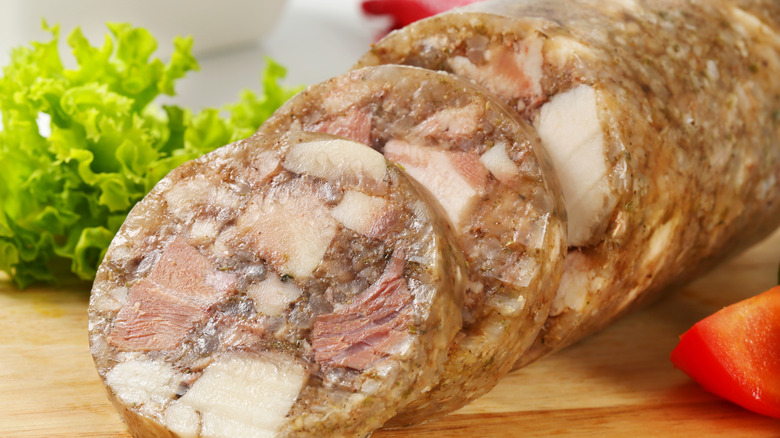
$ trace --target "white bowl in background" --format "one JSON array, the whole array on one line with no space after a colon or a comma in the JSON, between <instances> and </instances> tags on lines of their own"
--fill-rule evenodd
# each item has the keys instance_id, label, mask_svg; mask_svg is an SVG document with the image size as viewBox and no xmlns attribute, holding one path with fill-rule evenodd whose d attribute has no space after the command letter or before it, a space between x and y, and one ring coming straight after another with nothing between
<instances>
[{"instance_id":1,"label":"white bowl in background","mask_svg":"<svg viewBox=\"0 0 780 438\"><path fill-rule=\"evenodd\" d=\"M273 29L283 11L285 0L0 0L0 66L6 65L12 48L21 45L28 45L32 41L47 41L52 37L42 30L41 24L43 18L51 25L59 23L61 27L61 38L63 43L70 31L79 26L93 45L102 45L104 35L108 33L105 22L125 22L148 29L158 39L157 57L165 58L171 54L173 37L192 35L195 41L193 51L198 55L230 47L256 43Z\"/></svg>"}]
</instances>

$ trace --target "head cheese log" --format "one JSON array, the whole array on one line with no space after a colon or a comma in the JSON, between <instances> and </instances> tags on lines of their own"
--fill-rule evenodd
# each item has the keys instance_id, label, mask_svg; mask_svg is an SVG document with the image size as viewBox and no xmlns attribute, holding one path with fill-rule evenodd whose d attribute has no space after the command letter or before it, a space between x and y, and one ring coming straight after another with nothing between
<instances>
[{"instance_id":1,"label":"head cheese log","mask_svg":"<svg viewBox=\"0 0 780 438\"><path fill-rule=\"evenodd\" d=\"M767 235L780 221L780 123L780 8L775 0L682 2L662 0L595 2L580 0L488 1L413 24L386 37L362 58L358 66L395 63L446 70L475 80L535 126L561 180L569 221L569 252L561 285L545 329L521 365L568 345L597 330L661 292L673 288Z\"/></svg>"},{"instance_id":2,"label":"head cheese log","mask_svg":"<svg viewBox=\"0 0 780 438\"><path fill-rule=\"evenodd\" d=\"M172 171L133 209L111 245L98 272L90 300L89 321L91 351L110 396L136 436L228 437L257 436L364 436L379 427L429 385L440 372L449 345L460 326L466 276L465 262L448 225L429 206L435 204L378 152L354 141L323 134L296 133L273 139L258 135L222 148Z\"/></svg>"},{"instance_id":3,"label":"head cheese log","mask_svg":"<svg viewBox=\"0 0 780 438\"><path fill-rule=\"evenodd\" d=\"M317 131L348 136L380 151L432 194L454 227L470 268L469 282L463 312L464 326L451 346L444 372L435 385L407 407L391 424L409 424L432 419L458 408L491 389L535 338L546 316L562 270L565 235L564 221L558 186L538 145L539 140L530 126L517 120L481 90L448 74L401 66L384 66L355 71L311 87L293 98L260 128L260 132L276 134L298 130Z\"/></svg>"}]
</instances>

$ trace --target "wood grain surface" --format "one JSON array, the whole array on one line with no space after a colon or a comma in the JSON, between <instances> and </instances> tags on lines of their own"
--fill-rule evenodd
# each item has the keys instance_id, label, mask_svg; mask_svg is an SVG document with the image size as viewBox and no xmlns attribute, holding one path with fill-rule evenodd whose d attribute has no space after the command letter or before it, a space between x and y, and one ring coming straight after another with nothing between
<instances>
[{"instance_id":1,"label":"wood grain surface","mask_svg":"<svg viewBox=\"0 0 780 438\"><path fill-rule=\"evenodd\" d=\"M780 259L780 231L757 246L667 298L618 322L608 329L564 351L510 374L492 391L465 408L438 421L412 428L377 432L373 437L548 437L555 436L588 437L718 437L780 437L780 421L756 415L706 393L684 375L672 367L668 357L679 336L696 321L726 305L761 292L776 284ZM56 289L39 287L17 292L5 278L0 278L0 437L129 437L127 430L109 402L95 370L88 350L87 323L88 284L70 284Z\"/></svg>"}]
</instances>

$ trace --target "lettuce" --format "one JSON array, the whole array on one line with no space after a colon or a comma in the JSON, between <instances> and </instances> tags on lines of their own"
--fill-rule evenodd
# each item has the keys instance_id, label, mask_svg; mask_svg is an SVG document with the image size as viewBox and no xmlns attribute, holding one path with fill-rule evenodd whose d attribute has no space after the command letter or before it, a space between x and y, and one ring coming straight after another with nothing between
<instances>
[{"instance_id":1,"label":"lettuce","mask_svg":"<svg viewBox=\"0 0 780 438\"><path fill-rule=\"evenodd\" d=\"M0 112L3 118L0 133L0 270L9 274L17 287L23 288L35 282L57 283L65 270L84 280L92 280L108 246L130 209L170 170L217 147L248 136L279 106L300 89L283 87L279 83L286 71L269 58L263 77L264 94L260 96L246 90L237 102L222 109L208 109L195 114L188 109L172 105L159 108L152 103L161 94L174 95L176 81L199 67L192 53L192 38L174 39L174 51L167 64L152 56L158 46L156 40L147 30L124 24L110 24L102 46L92 46L78 28L66 38L77 63L74 68L66 68L58 52L59 28L43 25L53 36L53 40L15 49L0 79Z\"/></svg>"}]
</instances>

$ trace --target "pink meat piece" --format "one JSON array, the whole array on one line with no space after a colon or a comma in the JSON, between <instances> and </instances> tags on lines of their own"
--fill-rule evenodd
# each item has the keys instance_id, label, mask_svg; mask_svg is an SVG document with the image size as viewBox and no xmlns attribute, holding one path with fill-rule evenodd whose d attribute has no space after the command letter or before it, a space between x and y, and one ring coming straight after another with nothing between
<instances>
[{"instance_id":1,"label":"pink meat piece","mask_svg":"<svg viewBox=\"0 0 780 438\"><path fill-rule=\"evenodd\" d=\"M148 279L144 279L135 284L131 289L128 295L129 304L120 310L115 321L114 327L109 337L109 342L121 350L143 351L158 350L171 350L177 347L195 322L206 317L206 312L198 307L193 301L187 300Z\"/></svg>"},{"instance_id":2,"label":"pink meat piece","mask_svg":"<svg viewBox=\"0 0 780 438\"><path fill-rule=\"evenodd\" d=\"M384 154L387 158L401 164L404 168L407 174L416 180L429 190L444 209L455 228L458 232L469 222L470 214L487 187L489 173L476 155L458 151L451 151L436 147L422 146L398 140L390 140L385 145Z\"/></svg>"},{"instance_id":3,"label":"pink meat piece","mask_svg":"<svg viewBox=\"0 0 780 438\"><path fill-rule=\"evenodd\" d=\"M314 323L312 344L317 362L326 366L342 366L362 371L375 362L386 357L409 336L409 324L413 321L410 312L411 294L402 276L404 261L402 257L394 256L380 278L371 286L358 296L356 301L331 314L318 316Z\"/></svg>"},{"instance_id":4,"label":"pink meat piece","mask_svg":"<svg viewBox=\"0 0 780 438\"><path fill-rule=\"evenodd\" d=\"M236 279L234 275L220 272L200 253L180 238L170 243L148 277L135 283L128 293L128 304L119 311L109 341L119 349L136 351L165 350L175 349L184 339L189 330L197 323L208 318L208 308L235 289Z\"/></svg>"},{"instance_id":5,"label":"pink meat piece","mask_svg":"<svg viewBox=\"0 0 780 438\"><path fill-rule=\"evenodd\" d=\"M344 137L367 145L371 145L371 139L372 119L371 115L364 111L355 108L351 108L344 114L336 117L319 123L312 128L316 132L324 133Z\"/></svg>"},{"instance_id":6,"label":"pink meat piece","mask_svg":"<svg viewBox=\"0 0 780 438\"><path fill-rule=\"evenodd\" d=\"M528 78L520 60L517 55L509 51L501 50L498 54L493 62L496 80L504 81L506 84L504 88L514 87L518 90L519 96L527 96L535 94L535 88L537 88L530 78ZM527 56L529 48L525 47L524 51Z\"/></svg>"},{"instance_id":7,"label":"pink meat piece","mask_svg":"<svg viewBox=\"0 0 780 438\"><path fill-rule=\"evenodd\" d=\"M400 218L398 210L389 208L374 216L374 220L365 232L365 235L377 239L381 239L391 228L395 226Z\"/></svg>"},{"instance_id":8,"label":"pink meat piece","mask_svg":"<svg viewBox=\"0 0 780 438\"><path fill-rule=\"evenodd\" d=\"M435 147L420 146L402 141L393 140L387 143L384 153L387 158L406 166L422 169L426 171L444 174L452 170L476 192L483 193L487 185L489 172L479 160L479 156L466 152L450 151ZM433 193L437 191L432 189Z\"/></svg>"},{"instance_id":9,"label":"pink meat piece","mask_svg":"<svg viewBox=\"0 0 780 438\"><path fill-rule=\"evenodd\" d=\"M428 117L413 128L411 132L416 136L427 139L440 144L474 136L481 127L480 121L484 119L484 115L485 107L475 104L469 104L464 106L444 109L438 111Z\"/></svg>"},{"instance_id":10,"label":"pink meat piece","mask_svg":"<svg viewBox=\"0 0 780 438\"><path fill-rule=\"evenodd\" d=\"M177 239L170 243L157 263L152 270L148 278L187 299L208 307L220 298L235 289L236 279L235 275L217 271L209 260L182 239Z\"/></svg>"},{"instance_id":11,"label":"pink meat piece","mask_svg":"<svg viewBox=\"0 0 780 438\"><path fill-rule=\"evenodd\" d=\"M458 173L474 188L479 192L484 192L488 182L489 171L484 166L477 155L471 153L451 151L448 154L451 162Z\"/></svg>"},{"instance_id":12,"label":"pink meat piece","mask_svg":"<svg viewBox=\"0 0 780 438\"><path fill-rule=\"evenodd\" d=\"M398 345L402 344L405 339L408 338L408 334L398 331L388 331L385 335L379 336L368 337L356 344L352 348L340 352L331 359L332 362L339 366L360 370L364 369L394 352Z\"/></svg>"},{"instance_id":13,"label":"pink meat piece","mask_svg":"<svg viewBox=\"0 0 780 438\"><path fill-rule=\"evenodd\" d=\"M468 77L480 84L496 95L503 96L507 99L518 99L520 103L517 109L524 112L537 107L545 100L540 81L542 74L542 41L538 39L531 39L524 42L519 51L509 50L505 47L488 50L485 54L485 64L474 65L468 58L461 56L456 56L448 60L455 74Z\"/></svg>"}]
</instances>

